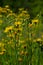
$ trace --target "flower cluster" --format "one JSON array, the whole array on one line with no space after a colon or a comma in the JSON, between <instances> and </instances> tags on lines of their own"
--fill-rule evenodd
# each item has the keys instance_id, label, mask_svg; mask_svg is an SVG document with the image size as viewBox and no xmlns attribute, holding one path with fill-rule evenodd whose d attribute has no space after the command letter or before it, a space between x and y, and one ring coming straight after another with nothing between
<instances>
[{"instance_id":1,"label":"flower cluster","mask_svg":"<svg viewBox=\"0 0 43 65\"><path fill-rule=\"evenodd\" d=\"M10 9L9 5L6 5L6 6L2 8L1 6L0 9L0 54L2 61L1 59L0 63L3 63L0 65L4 64L2 65L11 65L9 64L14 65L19 65L17 64L21 65L25 65L26 62L27 65L31 65L31 61L33 64L34 65L33 61L34 62L35 60L35 63L39 61L40 60L36 60L39 58L38 53L39 52L40 54L39 49L39 47L43 46L43 34L42 29L43 31L43 26L41 22L38 18L35 18L31 20L32 24L31 22L30 24L30 16L27 10L24 10L24 8L19 8L19 12L17 14L15 13L11 10Z\"/></svg>"}]
</instances>

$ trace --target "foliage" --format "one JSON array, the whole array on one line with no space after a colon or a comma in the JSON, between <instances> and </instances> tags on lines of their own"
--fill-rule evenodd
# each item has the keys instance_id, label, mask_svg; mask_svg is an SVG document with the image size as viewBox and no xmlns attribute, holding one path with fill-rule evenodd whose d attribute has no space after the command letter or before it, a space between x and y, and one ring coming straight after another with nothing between
<instances>
[{"instance_id":1,"label":"foliage","mask_svg":"<svg viewBox=\"0 0 43 65\"><path fill-rule=\"evenodd\" d=\"M0 64L3 65L27 65L25 64L30 65L43 65L43 49L42 51L43 47L42 49L43 45L43 26L41 18L40 19L41 15L39 18L39 14L33 19L31 21L33 23L30 23L30 15L28 14L27 10L24 10L24 8L19 8L19 12L16 14L17 13L13 13L13 11L9 9L9 8L8 4L7 6L3 7L4 8L0 7Z\"/></svg>"}]
</instances>

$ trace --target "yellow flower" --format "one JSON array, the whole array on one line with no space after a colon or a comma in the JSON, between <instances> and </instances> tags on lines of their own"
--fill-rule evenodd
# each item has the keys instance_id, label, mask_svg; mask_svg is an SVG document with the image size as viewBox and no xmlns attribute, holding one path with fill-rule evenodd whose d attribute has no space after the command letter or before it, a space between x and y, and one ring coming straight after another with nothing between
<instances>
[{"instance_id":1,"label":"yellow flower","mask_svg":"<svg viewBox=\"0 0 43 65\"><path fill-rule=\"evenodd\" d=\"M22 11L22 13L27 13L27 11Z\"/></svg>"},{"instance_id":2,"label":"yellow flower","mask_svg":"<svg viewBox=\"0 0 43 65\"><path fill-rule=\"evenodd\" d=\"M3 9L1 8L3 7L0 7L0 11L1 13Z\"/></svg>"},{"instance_id":3,"label":"yellow flower","mask_svg":"<svg viewBox=\"0 0 43 65\"><path fill-rule=\"evenodd\" d=\"M22 28L18 28L17 30L22 31Z\"/></svg>"},{"instance_id":4,"label":"yellow flower","mask_svg":"<svg viewBox=\"0 0 43 65\"><path fill-rule=\"evenodd\" d=\"M4 49L5 44L1 42L0 43L0 55L4 54L4 51L6 51L5 47Z\"/></svg>"},{"instance_id":5,"label":"yellow flower","mask_svg":"<svg viewBox=\"0 0 43 65\"><path fill-rule=\"evenodd\" d=\"M0 51L0 55L3 55L4 54L3 50L1 53Z\"/></svg>"},{"instance_id":6,"label":"yellow flower","mask_svg":"<svg viewBox=\"0 0 43 65\"><path fill-rule=\"evenodd\" d=\"M40 21L38 19L34 19L33 21L32 19L32 23L38 23Z\"/></svg>"},{"instance_id":7,"label":"yellow flower","mask_svg":"<svg viewBox=\"0 0 43 65\"><path fill-rule=\"evenodd\" d=\"M33 24L28 24L29 27L32 27Z\"/></svg>"},{"instance_id":8,"label":"yellow flower","mask_svg":"<svg viewBox=\"0 0 43 65\"><path fill-rule=\"evenodd\" d=\"M9 8L9 5L6 5L5 8Z\"/></svg>"},{"instance_id":9,"label":"yellow flower","mask_svg":"<svg viewBox=\"0 0 43 65\"><path fill-rule=\"evenodd\" d=\"M41 38L37 38L39 39L36 39L36 41L42 41Z\"/></svg>"},{"instance_id":10,"label":"yellow flower","mask_svg":"<svg viewBox=\"0 0 43 65\"><path fill-rule=\"evenodd\" d=\"M35 40L37 41L36 42L40 44L42 44L42 40L43 39L39 38Z\"/></svg>"},{"instance_id":11,"label":"yellow flower","mask_svg":"<svg viewBox=\"0 0 43 65\"><path fill-rule=\"evenodd\" d=\"M7 13L7 12L6 8L3 8L2 13Z\"/></svg>"},{"instance_id":12,"label":"yellow flower","mask_svg":"<svg viewBox=\"0 0 43 65\"><path fill-rule=\"evenodd\" d=\"M10 9L7 9L8 12L10 12Z\"/></svg>"},{"instance_id":13,"label":"yellow flower","mask_svg":"<svg viewBox=\"0 0 43 65\"><path fill-rule=\"evenodd\" d=\"M1 15L0 15L1 18L3 16Z\"/></svg>"},{"instance_id":14,"label":"yellow flower","mask_svg":"<svg viewBox=\"0 0 43 65\"><path fill-rule=\"evenodd\" d=\"M4 43L0 42L0 47L4 47Z\"/></svg>"},{"instance_id":15,"label":"yellow flower","mask_svg":"<svg viewBox=\"0 0 43 65\"><path fill-rule=\"evenodd\" d=\"M24 10L24 8L19 8L20 11Z\"/></svg>"},{"instance_id":16,"label":"yellow flower","mask_svg":"<svg viewBox=\"0 0 43 65\"><path fill-rule=\"evenodd\" d=\"M18 25L23 24L19 21L14 23L16 25Z\"/></svg>"},{"instance_id":17,"label":"yellow flower","mask_svg":"<svg viewBox=\"0 0 43 65\"><path fill-rule=\"evenodd\" d=\"M13 29L13 26L9 26L5 28L4 32L10 32L8 31Z\"/></svg>"}]
</instances>

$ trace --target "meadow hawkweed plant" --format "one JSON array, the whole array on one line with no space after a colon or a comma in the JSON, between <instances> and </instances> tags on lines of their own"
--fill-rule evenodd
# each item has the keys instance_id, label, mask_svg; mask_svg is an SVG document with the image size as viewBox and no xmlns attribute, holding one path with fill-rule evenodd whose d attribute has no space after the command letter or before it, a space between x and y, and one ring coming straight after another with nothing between
<instances>
[{"instance_id":1,"label":"meadow hawkweed plant","mask_svg":"<svg viewBox=\"0 0 43 65\"><path fill-rule=\"evenodd\" d=\"M26 10L23 8L19 8L18 11L19 9L18 13L15 13L11 10L9 5L4 6L6 7L0 7L0 65L27 65L25 64L30 65L43 65L43 60L42 62L43 58L43 51L42 53L43 49L43 25L41 20L42 19L37 17L32 19L31 20L32 23L30 23L30 15L27 10Z\"/></svg>"}]
</instances>

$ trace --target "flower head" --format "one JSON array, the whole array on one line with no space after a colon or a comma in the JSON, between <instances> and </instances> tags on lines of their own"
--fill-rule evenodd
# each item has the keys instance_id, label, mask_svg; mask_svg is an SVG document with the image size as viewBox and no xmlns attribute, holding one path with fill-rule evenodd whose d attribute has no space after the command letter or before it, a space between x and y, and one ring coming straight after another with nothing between
<instances>
[{"instance_id":1,"label":"flower head","mask_svg":"<svg viewBox=\"0 0 43 65\"><path fill-rule=\"evenodd\" d=\"M5 8L9 8L9 5L6 5Z\"/></svg>"},{"instance_id":2,"label":"flower head","mask_svg":"<svg viewBox=\"0 0 43 65\"><path fill-rule=\"evenodd\" d=\"M13 29L13 26L9 26L5 28L4 32L10 32L8 31Z\"/></svg>"},{"instance_id":3,"label":"flower head","mask_svg":"<svg viewBox=\"0 0 43 65\"><path fill-rule=\"evenodd\" d=\"M18 25L23 24L19 21L14 23L16 25Z\"/></svg>"},{"instance_id":4,"label":"flower head","mask_svg":"<svg viewBox=\"0 0 43 65\"><path fill-rule=\"evenodd\" d=\"M33 19L32 22L33 23L37 24L39 21L38 19Z\"/></svg>"}]
</instances>

